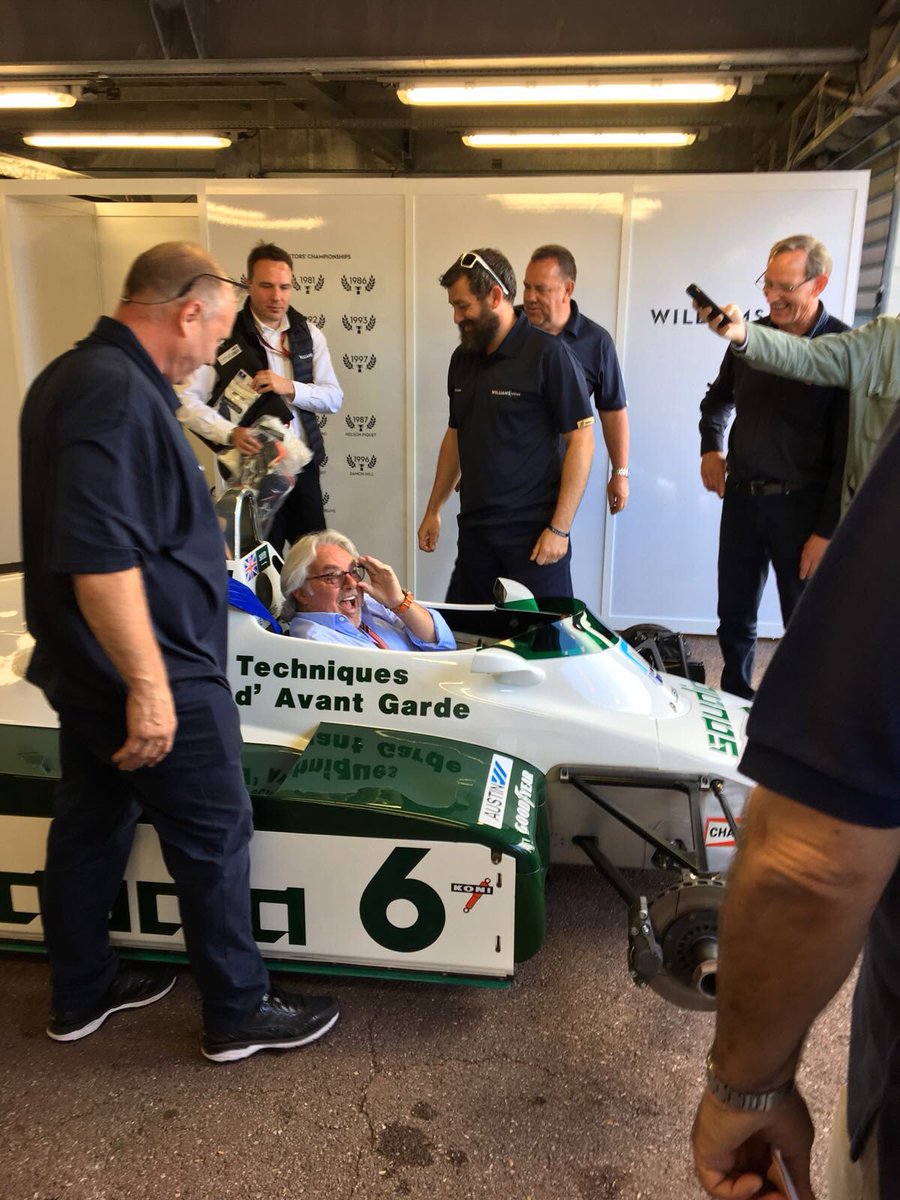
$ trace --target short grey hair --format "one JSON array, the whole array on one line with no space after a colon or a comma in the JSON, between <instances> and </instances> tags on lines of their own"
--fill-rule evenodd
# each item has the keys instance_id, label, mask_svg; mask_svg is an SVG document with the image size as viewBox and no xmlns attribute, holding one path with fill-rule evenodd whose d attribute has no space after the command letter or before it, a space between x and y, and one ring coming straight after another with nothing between
<instances>
[{"instance_id":1,"label":"short grey hair","mask_svg":"<svg viewBox=\"0 0 900 1200\"><path fill-rule=\"evenodd\" d=\"M125 304L139 300L148 305L164 305L173 300L189 282L194 281L190 297L202 299L208 316L216 312L229 292L222 268L204 248L194 243L173 241L159 244L142 253L132 264L122 289L121 302Z\"/></svg>"},{"instance_id":2,"label":"short grey hair","mask_svg":"<svg viewBox=\"0 0 900 1200\"><path fill-rule=\"evenodd\" d=\"M830 276L833 266L833 259L825 245L811 235L794 235L777 241L772 247L768 257L769 261L777 255L799 250L804 251L807 257L807 266L809 277L814 278L820 275Z\"/></svg>"},{"instance_id":3,"label":"short grey hair","mask_svg":"<svg viewBox=\"0 0 900 1200\"><path fill-rule=\"evenodd\" d=\"M321 546L326 545L335 545L343 549L354 559L358 557L357 549L346 536L335 530L325 530L305 535L292 545L285 558L280 578L281 591L284 597L284 602L280 615L282 621L290 621L299 610L292 593L304 586L307 580L310 568Z\"/></svg>"},{"instance_id":4,"label":"short grey hair","mask_svg":"<svg viewBox=\"0 0 900 1200\"><path fill-rule=\"evenodd\" d=\"M564 246L557 244L545 244L535 249L530 256L530 262L538 262L555 258L562 280L575 282L577 277L577 268L573 254Z\"/></svg>"}]
</instances>

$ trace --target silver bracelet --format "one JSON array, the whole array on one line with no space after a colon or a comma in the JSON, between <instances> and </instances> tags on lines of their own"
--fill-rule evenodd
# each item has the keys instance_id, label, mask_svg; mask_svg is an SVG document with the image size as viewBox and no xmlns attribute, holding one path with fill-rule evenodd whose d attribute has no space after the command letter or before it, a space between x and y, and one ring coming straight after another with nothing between
<instances>
[{"instance_id":1,"label":"silver bracelet","mask_svg":"<svg viewBox=\"0 0 900 1200\"><path fill-rule=\"evenodd\" d=\"M772 1110L789 1095L794 1087L794 1078L790 1079L773 1090L761 1092L742 1092L726 1083L717 1075L711 1053L707 1056L706 1067L706 1086L708 1091L731 1107L738 1110L759 1112Z\"/></svg>"},{"instance_id":2,"label":"silver bracelet","mask_svg":"<svg viewBox=\"0 0 900 1200\"><path fill-rule=\"evenodd\" d=\"M630 477L629 476L629 469L626 467L620 467L616 468L613 468L611 474L614 476L618 476L626 478Z\"/></svg>"}]
</instances>

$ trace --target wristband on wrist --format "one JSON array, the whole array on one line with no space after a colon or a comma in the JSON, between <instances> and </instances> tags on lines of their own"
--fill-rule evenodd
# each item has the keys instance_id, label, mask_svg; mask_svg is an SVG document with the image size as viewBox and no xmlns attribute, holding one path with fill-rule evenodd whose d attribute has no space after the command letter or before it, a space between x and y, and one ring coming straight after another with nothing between
<instances>
[{"instance_id":1,"label":"wristband on wrist","mask_svg":"<svg viewBox=\"0 0 900 1200\"><path fill-rule=\"evenodd\" d=\"M617 476L625 478L629 478L629 468L625 467L616 467L618 468L613 468L611 472L612 476Z\"/></svg>"},{"instance_id":2,"label":"wristband on wrist","mask_svg":"<svg viewBox=\"0 0 900 1200\"><path fill-rule=\"evenodd\" d=\"M711 1094L736 1110L759 1112L772 1110L791 1093L794 1087L794 1078L769 1091L759 1092L742 1092L726 1083L717 1075L711 1052L707 1057L706 1066L706 1087Z\"/></svg>"},{"instance_id":3,"label":"wristband on wrist","mask_svg":"<svg viewBox=\"0 0 900 1200\"><path fill-rule=\"evenodd\" d=\"M557 528L551 524L548 524L547 529L552 533L557 536L567 539L570 537L570 532L565 532Z\"/></svg>"},{"instance_id":4,"label":"wristband on wrist","mask_svg":"<svg viewBox=\"0 0 900 1200\"><path fill-rule=\"evenodd\" d=\"M413 603L414 597L412 592L408 590L404 592L403 598L399 604L391 608L392 612L397 615L401 615L409 609Z\"/></svg>"}]
</instances>

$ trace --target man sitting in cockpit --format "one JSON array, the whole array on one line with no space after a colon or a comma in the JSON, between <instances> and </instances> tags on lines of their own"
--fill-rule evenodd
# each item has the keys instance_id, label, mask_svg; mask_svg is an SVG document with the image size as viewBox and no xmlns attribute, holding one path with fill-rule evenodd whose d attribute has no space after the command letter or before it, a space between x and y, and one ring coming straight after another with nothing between
<instances>
[{"instance_id":1,"label":"man sitting in cockpit","mask_svg":"<svg viewBox=\"0 0 900 1200\"><path fill-rule=\"evenodd\" d=\"M281 619L290 622L289 632L293 637L397 650L455 650L456 642L442 615L419 604L410 592L402 588L392 567L372 557L358 554L353 543L342 534L330 530L304 536L289 549L281 575L281 588L286 600Z\"/></svg>"}]
</instances>

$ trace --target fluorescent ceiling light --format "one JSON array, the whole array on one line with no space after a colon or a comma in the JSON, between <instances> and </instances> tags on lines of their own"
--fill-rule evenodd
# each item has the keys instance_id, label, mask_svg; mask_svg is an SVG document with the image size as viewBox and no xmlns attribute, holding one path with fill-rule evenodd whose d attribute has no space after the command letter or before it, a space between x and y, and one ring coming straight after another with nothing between
<instances>
[{"instance_id":1,"label":"fluorescent ceiling light","mask_svg":"<svg viewBox=\"0 0 900 1200\"><path fill-rule=\"evenodd\" d=\"M677 147L691 145L696 139L696 133L684 131L665 131L661 130L641 131L616 130L612 131L565 131L478 132L463 135L462 140L467 146L478 148L556 148L560 149L600 147Z\"/></svg>"},{"instance_id":2,"label":"fluorescent ceiling light","mask_svg":"<svg viewBox=\"0 0 900 1200\"><path fill-rule=\"evenodd\" d=\"M732 80L675 79L619 79L606 81L538 80L529 81L433 82L410 83L398 88L397 95L403 103L417 105L488 105L587 104L594 103L617 104L650 103L662 104L720 102L730 100L738 88Z\"/></svg>"},{"instance_id":3,"label":"fluorescent ceiling light","mask_svg":"<svg viewBox=\"0 0 900 1200\"><path fill-rule=\"evenodd\" d=\"M171 133L71 133L33 134L22 137L25 143L33 147L50 149L171 149L215 150L231 146L231 139L223 136Z\"/></svg>"},{"instance_id":4,"label":"fluorescent ceiling light","mask_svg":"<svg viewBox=\"0 0 900 1200\"><path fill-rule=\"evenodd\" d=\"M75 105L78 97L72 90L65 88L4 86L0 88L0 109L48 109L69 108Z\"/></svg>"}]
</instances>

